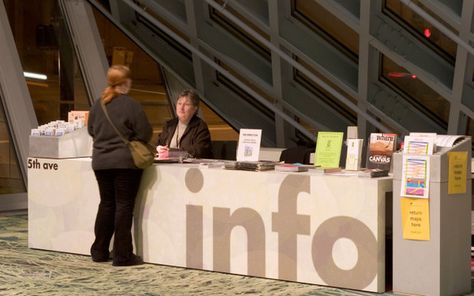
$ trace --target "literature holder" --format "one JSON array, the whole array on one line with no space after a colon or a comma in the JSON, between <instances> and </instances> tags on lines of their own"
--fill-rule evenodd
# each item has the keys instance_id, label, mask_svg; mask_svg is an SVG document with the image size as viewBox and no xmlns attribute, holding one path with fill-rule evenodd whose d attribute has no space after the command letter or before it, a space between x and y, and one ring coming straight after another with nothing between
<instances>
[{"instance_id":1,"label":"literature holder","mask_svg":"<svg viewBox=\"0 0 474 296\"><path fill-rule=\"evenodd\" d=\"M393 291L397 293L425 295L456 295L469 293L471 289L471 270L470 266L471 226L471 138L466 136L462 141L449 148L441 147L437 152L430 156L429 203L430 240L413 240L403 239L402 232L401 206L402 164L403 154L399 152L394 153L393 164L393 278ZM448 153L453 151L464 151L468 153L466 169L466 193L448 195Z\"/></svg>"},{"instance_id":2,"label":"literature holder","mask_svg":"<svg viewBox=\"0 0 474 296\"><path fill-rule=\"evenodd\" d=\"M67 158L88 157L92 157L92 148L93 142L87 131L85 127L61 136L29 136L29 157L51 158L58 159Z\"/></svg>"}]
</instances>

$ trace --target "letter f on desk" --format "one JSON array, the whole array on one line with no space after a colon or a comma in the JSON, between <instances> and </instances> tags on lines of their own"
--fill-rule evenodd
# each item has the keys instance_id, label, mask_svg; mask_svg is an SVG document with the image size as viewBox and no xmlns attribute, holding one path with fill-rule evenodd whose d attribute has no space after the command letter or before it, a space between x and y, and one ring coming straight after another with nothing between
<instances>
[{"instance_id":1,"label":"letter f on desk","mask_svg":"<svg viewBox=\"0 0 474 296\"><path fill-rule=\"evenodd\" d=\"M283 181L280 186L278 197L278 212L272 212L272 231L278 232L278 238L279 256L278 260L279 278L281 279L297 281L297 234L310 235L310 215L297 215L297 200L299 192L305 192L310 193L310 180L309 176L288 175Z\"/></svg>"}]
</instances>

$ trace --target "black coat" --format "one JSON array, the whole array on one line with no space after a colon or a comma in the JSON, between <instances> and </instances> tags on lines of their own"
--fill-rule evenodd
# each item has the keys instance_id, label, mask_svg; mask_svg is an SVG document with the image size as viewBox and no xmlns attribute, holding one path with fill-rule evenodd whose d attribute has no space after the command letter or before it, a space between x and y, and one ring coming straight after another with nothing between
<instances>
[{"instance_id":1,"label":"black coat","mask_svg":"<svg viewBox=\"0 0 474 296\"><path fill-rule=\"evenodd\" d=\"M94 103L89 112L88 125L88 131L94 140L93 144L92 167L95 170L110 169L125 169L136 168L129 149L112 127L106 117L102 109L99 99ZM121 95L116 97L110 102L106 106L109 116L114 124L124 137L130 140L134 139L149 142L152 135L152 128L145 114L141 105L131 97L126 95Z\"/></svg>"},{"instance_id":2,"label":"black coat","mask_svg":"<svg viewBox=\"0 0 474 296\"><path fill-rule=\"evenodd\" d=\"M196 158L213 158L210 134L207 124L195 114L189 122L185 131L180 140L179 148L187 152L192 156ZM178 118L168 120L158 138L157 145L167 146L169 147L176 128L178 123Z\"/></svg>"}]
</instances>

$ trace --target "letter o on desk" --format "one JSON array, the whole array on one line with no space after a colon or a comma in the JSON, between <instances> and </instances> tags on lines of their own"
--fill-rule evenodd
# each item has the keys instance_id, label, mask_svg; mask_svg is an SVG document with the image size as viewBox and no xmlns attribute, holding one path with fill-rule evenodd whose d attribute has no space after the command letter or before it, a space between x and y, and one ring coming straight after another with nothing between
<instances>
[{"instance_id":1,"label":"letter o on desk","mask_svg":"<svg viewBox=\"0 0 474 296\"><path fill-rule=\"evenodd\" d=\"M313 264L321 279L328 285L358 289L363 289L369 285L373 280L377 273L377 243L376 239L369 228L362 221L349 217L341 216L328 219L319 226L313 237L312 244L312 252ZM346 238L352 241L358 249L358 256L356 265L351 270L344 270L338 267L333 258L332 251L334 243L341 238Z\"/></svg>"}]
</instances>

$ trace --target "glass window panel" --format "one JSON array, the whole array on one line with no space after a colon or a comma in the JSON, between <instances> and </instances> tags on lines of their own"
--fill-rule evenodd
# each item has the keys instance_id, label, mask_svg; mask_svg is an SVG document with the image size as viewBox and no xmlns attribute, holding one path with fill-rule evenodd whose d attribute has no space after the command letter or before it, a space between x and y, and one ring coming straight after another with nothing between
<instances>
[{"instance_id":1,"label":"glass window panel","mask_svg":"<svg viewBox=\"0 0 474 296\"><path fill-rule=\"evenodd\" d=\"M421 81L414 75L385 56L382 56L382 76L387 83L395 87L400 91L404 93L411 103L417 107L427 115L442 124L447 126L449 115L449 102Z\"/></svg>"},{"instance_id":2,"label":"glass window panel","mask_svg":"<svg viewBox=\"0 0 474 296\"><path fill-rule=\"evenodd\" d=\"M0 100L0 195L5 194L21 193L26 191L26 190L21 173L13 144L6 120L2 100Z\"/></svg>"},{"instance_id":3,"label":"glass window panel","mask_svg":"<svg viewBox=\"0 0 474 296\"><path fill-rule=\"evenodd\" d=\"M153 127L153 136L152 141L155 142L165 122L175 116L169 104L164 82L161 73L159 64L155 61L144 51L121 31L103 15L94 8L94 14L105 51L109 61L112 64L124 64L130 67L133 81L130 95L139 101L142 105ZM238 140L238 135L233 128L229 126L226 122L203 102L201 102L201 110L204 118L208 124L211 134L212 141L233 140ZM176 28L172 29L177 33L182 35Z\"/></svg>"},{"instance_id":4,"label":"glass window panel","mask_svg":"<svg viewBox=\"0 0 474 296\"><path fill-rule=\"evenodd\" d=\"M46 75L46 79L25 78L31 96L38 123L43 124L60 119L67 120L67 113L72 110L89 110L89 105L81 75L74 57L73 48L67 35L60 15L60 11L56 0L45 0L41 1L7 1L7 12L12 23L13 34L22 65L23 71Z\"/></svg>"},{"instance_id":5,"label":"glass window panel","mask_svg":"<svg viewBox=\"0 0 474 296\"><path fill-rule=\"evenodd\" d=\"M246 32L242 29L236 24L214 8L209 5L209 14L211 19L224 28L235 37L251 48L261 56L269 61L271 57L270 50L261 42ZM270 37L263 31L249 20L240 14L231 7L225 7L229 12L243 22L253 30L257 32L261 37L269 41ZM221 5L226 1L218 0Z\"/></svg>"},{"instance_id":6,"label":"glass window panel","mask_svg":"<svg viewBox=\"0 0 474 296\"><path fill-rule=\"evenodd\" d=\"M293 0L293 14L297 19L301 20L305 23L310 25L313 29L317 29L322 36L327 38L330 42L336 42L339 47L344 49L355 59L357 59L359 43L358 34L343 22L341 21L335 16L328 11L316 1L300 0Z\"/></svg>"},{"instance_id":7,"label":"glass window panel","mask_svg":"<svg viewBox=\"0 0 474 296\"><path fill-rule=\"evenodd\" d=\"M408 26L415 35L416 36L434 46L435 50L446 59L453 64L455 59L457 47L456 43L449 38L423 18L408 7L398 0L386 0L385 5L386 9L393 15L397 16L401 21L402 19L404 25ZM418 1L414 1L416 5L424 9L429 14L446 27L456 34L458 34L458 32L442 19L428 9Z\"/></svg>"},{"instance_id":8,"label":"glass window panel","mask_svg":"<svg viewBox=\"0 0 474 296\"><path fill-rule=\"evenodd\" d=\"M153 137L152 141L155 142L164 122L174 116L171 112L166 94L165 86L160 71L159 64L157 63L137 45L111 23L108 19L95 9L94 14L105 52L110 64L122 64L126 65L131 69L132 79L133 80L130 95L141 103L149 120L153 127Z\"/></svg>"}]
</instances>

